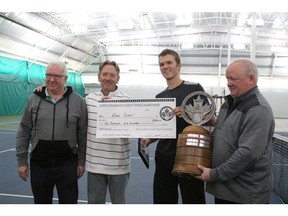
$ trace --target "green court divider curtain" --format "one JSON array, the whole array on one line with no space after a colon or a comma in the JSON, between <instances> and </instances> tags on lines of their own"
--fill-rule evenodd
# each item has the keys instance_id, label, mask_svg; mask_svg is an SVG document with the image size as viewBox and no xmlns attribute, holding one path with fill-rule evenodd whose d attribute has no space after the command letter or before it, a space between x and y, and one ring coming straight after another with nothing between
<instances>
[{"instance_id":1,"label":"green court divider curtain","mask_svg":"<svg viewBox=\"0 0 288 216\"><path fill-rule=\"evenodd\" d=\"M30 62L26 61L9 58L0 56L0 115L9 115L22 114L28 99L33 92L34 88L40 85L45 84L45 73L46 67L41 65L35 64L31 64ZM66 84L72 87L75 92L83 96L85 95L85 90L82 82L82 78L81 74L69 71L68 79Z\"/></svg>"}]
</instances>

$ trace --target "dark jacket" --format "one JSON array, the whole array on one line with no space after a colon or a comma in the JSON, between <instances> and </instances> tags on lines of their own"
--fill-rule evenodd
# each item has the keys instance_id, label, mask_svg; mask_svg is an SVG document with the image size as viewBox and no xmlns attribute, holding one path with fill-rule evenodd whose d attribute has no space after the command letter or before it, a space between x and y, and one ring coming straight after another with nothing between
<instances>
[{"instance_id":1,"label":"dark jacket","mask_svg":"<svg viewBox=\"0 0 288 216\"><path fill-rule=\"evenodd\" d=\"M181 106L183 101L186 97L189 94L198 91L204 91L203 87L198 83L183 81L180 85L173 89L167 89L160 93L156 95L156 98L176 98L176 106ZM172 162L174 160L176 153L176 151L178 135L183 131L185 127L189 126L190 124L186 122L183 118L176 118L176 128L177 130L176 139L160 139L157 145L156 152L156 156L159 156L170 157Z\"/></svg>"}]
</instances>

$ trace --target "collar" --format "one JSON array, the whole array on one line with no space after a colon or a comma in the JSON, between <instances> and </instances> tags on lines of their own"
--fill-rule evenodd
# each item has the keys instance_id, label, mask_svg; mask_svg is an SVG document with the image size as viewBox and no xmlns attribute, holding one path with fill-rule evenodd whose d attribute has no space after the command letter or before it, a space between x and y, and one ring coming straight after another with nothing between
<instances>
[{"instance_id":1,"label":"collar","mask_svg":"<svg viewBox=\"0 0 288 216\"><path fill-rule=\"evenodd\" d=\"M111 98L117 95L119 92L118 86L116 84L116 88L115 91L113 91L109 92L108 97L112 97ZM102 89L101 88L101 92L104 97L104 95Z\"/></svg>"},{"instance_id":2,"label":"collar","mask_svg":"<svg viewBox=\"0 0 288 216\"><path fill-rule=\"evenodd\" d=\"M241 102L245 100L252 95L257 94L255 93L259 92L258 86L256 86L254 87L240 96L238 97L233 97L230 95L229 95L225 97L225 101L227 101L229 105L229 107L235 106L236 104L236 106L241 103Z\"/></svg>"},{"instance_id":3,"label":"collar","mask_svg":"<svg viewBox=\"0 0 288 216\"><path fill-rule=\"evenodd\" d=\"M55 101L53 97L51 97L48 91L48 88L45 88L45 92L46 98L47 99L53 102L54 103L58 102L56 101ZM64 88L64 93L62 97L60 98L64 98L63 97L67 91L67 87L65 85Z\"/></svg>"}]
</instances>

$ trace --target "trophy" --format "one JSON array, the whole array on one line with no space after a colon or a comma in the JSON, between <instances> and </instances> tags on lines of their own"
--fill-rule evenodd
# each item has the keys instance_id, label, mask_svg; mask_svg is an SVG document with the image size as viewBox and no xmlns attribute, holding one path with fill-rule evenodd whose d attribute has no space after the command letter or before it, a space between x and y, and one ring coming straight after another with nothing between
<instances>
[{"instance_id":1,"label":"trophy","mask_svg":"<svg viewBox=\"0 0 288 216\"><path fill-rule=\"evenodd\" d=\"M214 99L210 95L203 91L198 91L190 94L186 96L181 105L181 114L185 121L191 125L184 128L183 132L178 135L175 163L172 172L174 175L181 176L194 176L201 175L202 171L196 167L198 165L202 165L206 167L211 167L212 151L212 138L208 130L201 126L210 120L213 116L215 112L215 107L216 107Z\"/></svg>"}]
</instances>

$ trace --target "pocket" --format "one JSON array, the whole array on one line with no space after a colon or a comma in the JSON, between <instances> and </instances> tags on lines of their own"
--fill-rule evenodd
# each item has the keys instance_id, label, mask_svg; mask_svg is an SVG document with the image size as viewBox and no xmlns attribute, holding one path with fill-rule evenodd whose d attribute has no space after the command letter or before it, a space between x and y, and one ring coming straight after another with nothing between
<instances>
[{"instance_id":1,"label":"pocket","mask_svg":"<svg viewBox=\"0 0 288 216\"><path fill-rule=\"evenodd\" d=\"M58 141L53 141L52 146L53 155L55 159L61 160L62 157L65 160L71 159L76 154L73 154L72 149L71 149L67 140L56 140Z\"/></svg>"},{"instance_id":2,"label":"pocket","mask_svg":"<svg viewBox=\"0 0 288 216\"><path fill-rule=\"evenodd\" d=\"M34 149L32 150L31 155L31 159L33 159L33 161L40 161L47 160L47 158L50 158L52 147L52 141L43 140L39 140Z\"/></svg>"},{"instance_id":3,"label":"pocket","mask_svg":"<svg viewBox=\"0 0 288 216\"><path fill-rule=\"evenodd\" d=\"M31 153L31 160L36 163L43 166L48 166L57 165L69 160L77 158L77 154L74 154L71 149L69 145L67 140L47 141L49 140L39 140L36 146L32 152Z\"/></svg>"}]
</instances>

